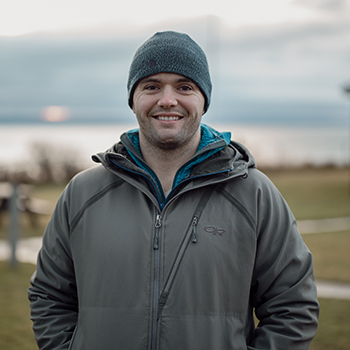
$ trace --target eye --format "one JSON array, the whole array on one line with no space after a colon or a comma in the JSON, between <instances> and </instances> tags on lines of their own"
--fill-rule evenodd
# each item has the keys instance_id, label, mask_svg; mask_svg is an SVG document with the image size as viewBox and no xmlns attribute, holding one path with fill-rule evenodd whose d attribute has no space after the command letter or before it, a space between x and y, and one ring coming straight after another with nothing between
<instances>
[{"instance_id":1,"label":"eye","mask_svg":"<svg viewBox=\"0 0 350 350\"><path fill-rule=\"evenodd\" d=\"M149 90L152 91L157 89L159 88L155 85L146 85L145 88L145 90Z\"/></svg>"},{"instance_id":2,"label":"eye","mask_svg":"<svg viewBox=\"0 0 350 350\"><path fill-rule=\"evenodd\" d=\"M178 88L182 91L191 91L192 89L193 88L189 85L183 85Z\"/></svg>"}]
</instances>

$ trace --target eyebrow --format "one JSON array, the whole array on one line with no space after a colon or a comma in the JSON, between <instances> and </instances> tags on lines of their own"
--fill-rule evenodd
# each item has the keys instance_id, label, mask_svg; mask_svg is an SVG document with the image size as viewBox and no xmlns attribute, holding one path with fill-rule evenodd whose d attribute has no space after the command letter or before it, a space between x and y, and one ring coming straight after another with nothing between
<instances>
[{"instance_id":1,"label":"eyebrow","mask_svg":"<svg viewBox=\"0 0 350 350\"><path fill-rule=\"evenodd\" d=\"M176 81L179 83L183 82L188 83L193 83L195 84L193 80L189 78L180 78Z\"/></svg>"},{"instance_id":2,"label":"eyebrow","mask_svg":"<svg viewBox=\"0 0 350 350\"><path fill-rule=\"evenodd\" d=\"M142 83L157 82L159 83L160 81L159 79L153 78L146 78L144 79L143 79L139 82Z\"/></svg>"}]
</instances>

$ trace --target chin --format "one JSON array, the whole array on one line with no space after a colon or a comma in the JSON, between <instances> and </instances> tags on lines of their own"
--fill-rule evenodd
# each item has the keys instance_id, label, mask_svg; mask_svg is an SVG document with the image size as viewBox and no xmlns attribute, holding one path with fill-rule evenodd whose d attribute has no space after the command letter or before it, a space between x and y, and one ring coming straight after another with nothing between
<instances>
[{"instance_id":1,"label":"chin","mask_svg":"<svg viewBox=\"0 0 350 350\"><path fill-rule=\"evenodd\" d=\"M158 142L157 146L159 149L166 150L174 150L178 148L179 148L180 144L179 142L173 141L161 141L163 142Z\"/></svg>"}]
</instances>

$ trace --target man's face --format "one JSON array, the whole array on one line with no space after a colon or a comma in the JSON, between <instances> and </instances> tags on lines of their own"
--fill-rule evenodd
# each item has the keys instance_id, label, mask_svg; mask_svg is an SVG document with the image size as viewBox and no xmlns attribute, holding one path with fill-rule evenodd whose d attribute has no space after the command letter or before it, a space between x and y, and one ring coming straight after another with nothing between
<instances>
[{"instance_id":1,"label":"man's face","mask_svg":"<svg viewBox=\"0 0 350 350\"><path fill-rule=\"evenodd\" d=\"M150 146L157 147L164 150L174 149L196 143L198 145L200 138L200 126L201 118L204 112L204 107L205 99L198 86L191 80L179 74L167 73L161 73L145 78L139 82L135 90L133 98L133 110L137 118L140 129L140 138L141 146L146 143Z\"/></svg>"}]
</instances>

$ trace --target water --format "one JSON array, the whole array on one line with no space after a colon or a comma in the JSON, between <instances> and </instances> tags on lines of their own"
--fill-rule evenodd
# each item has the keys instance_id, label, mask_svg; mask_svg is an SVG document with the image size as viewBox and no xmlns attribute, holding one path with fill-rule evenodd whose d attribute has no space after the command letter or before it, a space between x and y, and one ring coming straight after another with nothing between
<instances>
[{"instance_id":1,"label":"water","mask_svg":"<svg viewBox=\"0 0 350 350\"><path fill-rule=\"evenodd\" d=\"M334 164L340 166L349 164L350 156L349 129L336 127L332 128L326 127L285 127L230 125L211 125L219 131L231 131L233 139L244 144L254 156L259 166L282 166L311 164L316 165ZM42 125L0 125L0 166L20 168L25 164L30 164L33 160L32 144L37 143L45 144L61 152L64 157L72 153L76 154L81 164L87 167L92 166L91 155L97 152L105 150L118 141L121 133L127 130L135 128L137 124L121 125L117 124L105 125L77 125L46 124Z\"/></svg>"}]
</instances>

